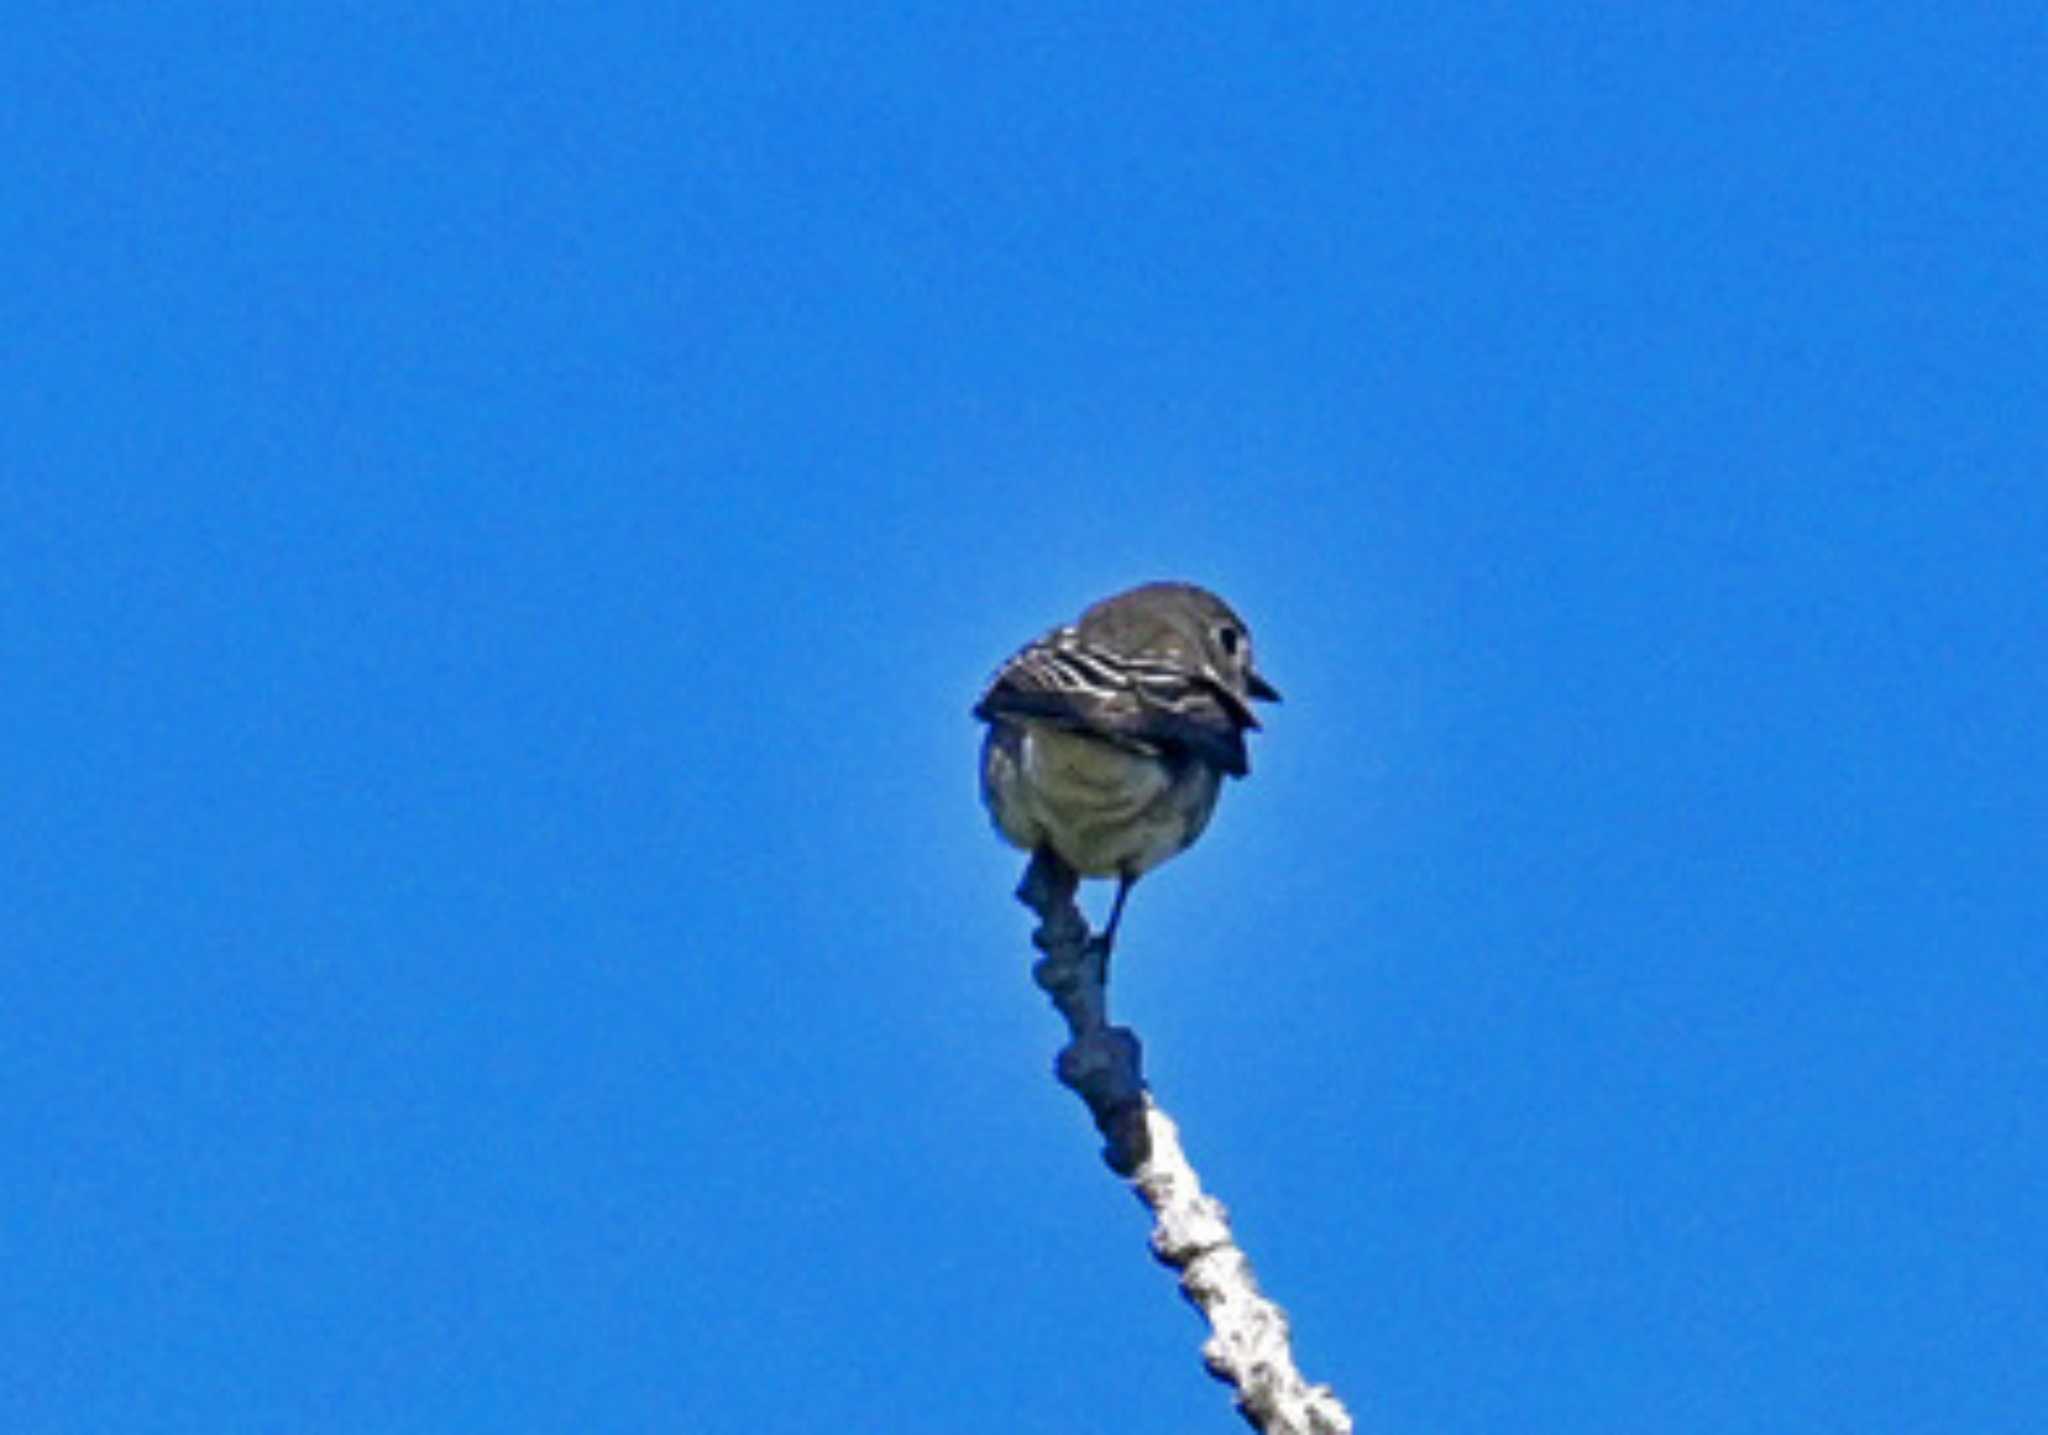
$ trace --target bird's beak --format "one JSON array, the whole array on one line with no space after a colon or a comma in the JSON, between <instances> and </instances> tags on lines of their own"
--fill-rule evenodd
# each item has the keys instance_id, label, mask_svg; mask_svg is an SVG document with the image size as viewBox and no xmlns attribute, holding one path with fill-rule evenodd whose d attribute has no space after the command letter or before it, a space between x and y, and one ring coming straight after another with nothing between
<instances>
[{"instance_id":1,"label":"bird's beak","mask_svg":"<svg viewBox=\"0 0 2048 1435\"><path fill-rule=\"evenodd\" d=\"M1270 702L1278 702L1282 700L1281 695L1274 687L1255 671L1248 671L1245 675L1246 692L1253 698Z\"/></svg>"}]
</instances>

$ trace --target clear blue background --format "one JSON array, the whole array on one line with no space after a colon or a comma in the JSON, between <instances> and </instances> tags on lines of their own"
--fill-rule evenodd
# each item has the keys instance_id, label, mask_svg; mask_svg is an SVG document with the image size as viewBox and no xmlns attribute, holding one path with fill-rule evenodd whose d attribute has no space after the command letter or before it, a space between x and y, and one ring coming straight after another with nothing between
<instances>
[{"instance_id":1,"label":"clear blue background","mask_svg":"<svg viewBox=\"0 0 2048 1435\"><path fill-rule=\"evenodd\" d=\"M0 1429L45 1432L1234 1430L1236 1422L1080 1108L1047 1074L1061 1032L1032 983L1017 869L975 804L970 701L1012 647L1129 582L1182 575L1229 596L1286 696L1202 845L1139 888L1119 955L1118 1011L1146 1036L1154 1084L1297 1330L1300 1358L1377 1432L2033 1432L2048 1409L2048 1025L2042 712L2048 693L2048 31L2036 5L271 6L106 3L22 9L0 57L0 1011Z\"/></svg>"}]
</instances>

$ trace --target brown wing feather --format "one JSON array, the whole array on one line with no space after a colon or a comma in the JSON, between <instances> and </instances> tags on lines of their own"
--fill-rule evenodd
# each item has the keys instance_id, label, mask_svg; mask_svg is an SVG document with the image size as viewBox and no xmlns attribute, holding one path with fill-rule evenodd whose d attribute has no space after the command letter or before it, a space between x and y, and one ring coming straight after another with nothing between
<instances>
[{"instance_id":1,"label":"brown wing feather","mask_svg":"<svg viewBox=\"0 0 2048 1435\"><path fill-rule=\"evenodd\" d=\"M1169 663L1126 658L1080 641L1072 629L1061 629L1024 648L999 670L973 712L985 721L1006 717L1039 720L1173 760L1197 759L1238 777L1249 771L1239 709L1213 681Z\"/></svg>"}]
</instances>

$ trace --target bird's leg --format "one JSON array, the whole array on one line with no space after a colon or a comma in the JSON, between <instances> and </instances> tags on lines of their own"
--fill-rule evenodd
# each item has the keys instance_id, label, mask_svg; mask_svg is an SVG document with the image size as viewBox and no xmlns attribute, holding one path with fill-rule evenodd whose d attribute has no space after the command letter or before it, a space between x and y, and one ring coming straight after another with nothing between
<instances>
[{"instance_id":1,"label":"bird's leg","mask_svg":"<svg viewBox=\"0 0 2048 1435\"><path fill-rule=\"evenodd\" d=\"M1137 878L1127 875L1120 875L1117 889L1107 923L1101 933L1094 938L1094 944L1099 950L1101 967L1100 978L1106 987L1108 976L1108 964L1127 898Z\"/></svg>"}]
</instances>

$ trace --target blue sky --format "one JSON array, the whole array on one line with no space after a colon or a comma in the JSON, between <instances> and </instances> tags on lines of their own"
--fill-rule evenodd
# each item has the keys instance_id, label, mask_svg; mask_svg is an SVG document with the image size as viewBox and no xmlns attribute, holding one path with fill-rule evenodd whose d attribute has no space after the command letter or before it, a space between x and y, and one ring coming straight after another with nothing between
<instances>
[{"instance_id":1,"label":"blue sky","mask_svg":"<svg viewBox=\"0 0 2048 1435\"><path fill-rule=\"evenodd\" d=\"M103 4L17 15L0 66L0 659L0 832L3 1429L56 1432L1233 1430L1237 1425L1078 1105L1047 1074L1061 1032L1031 982L1017 868L975 803L973 697L1011 648L1130 582L1185 576L1231 598L1286 696L1202 844L1138 889L1120 943L1116 1005L1145 1037L1153 1083L1296 1329L1299 1356L1376 1432L2021 1432L2048 1410L2048 978L2043 978L2048 400L2048 30L2022 6L597 6Z\"/></svg>"}]
</instances>

